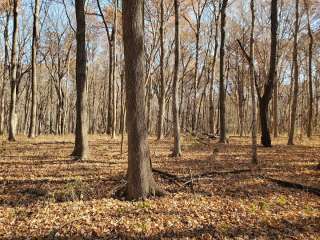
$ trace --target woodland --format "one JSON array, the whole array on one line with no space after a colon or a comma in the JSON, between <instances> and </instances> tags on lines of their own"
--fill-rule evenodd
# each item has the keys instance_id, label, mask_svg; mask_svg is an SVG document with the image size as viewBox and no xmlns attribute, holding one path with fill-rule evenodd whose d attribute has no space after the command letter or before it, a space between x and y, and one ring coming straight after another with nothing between
<instances>
[{"instance_id":1,"label":"woodland","mask_svg":"<svg viewBox=\"0 0 320 240\"><path fill-rule=\"evenodd\" d=\"M0 239L9 240L20 239L190 239L320 239L320 2L316 0L0 0Z\"/></svg>"}]
</instances>

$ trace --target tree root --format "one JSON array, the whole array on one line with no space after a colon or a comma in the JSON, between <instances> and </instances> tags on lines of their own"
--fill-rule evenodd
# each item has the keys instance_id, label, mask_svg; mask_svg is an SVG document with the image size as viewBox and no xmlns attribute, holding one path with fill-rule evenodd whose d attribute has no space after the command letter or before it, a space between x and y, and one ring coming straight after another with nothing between
<instances>
[{"instance_id":1,"label":"tree root","mask_svg":"<svg viewBox=\"0 0 320 240\"><path fill-rule=\"evenodd\" d=\"M143 201L150 197L162 197L168 195L168 192L167 192L155 184L155 183L150 187L149 192L146 196L144 196L139 199L132 199L128 198L127 187L127 182L126 182L117 186L113 189L110 192L114 198L121 200L143 200Z\"/></svg>"}]
</instances>

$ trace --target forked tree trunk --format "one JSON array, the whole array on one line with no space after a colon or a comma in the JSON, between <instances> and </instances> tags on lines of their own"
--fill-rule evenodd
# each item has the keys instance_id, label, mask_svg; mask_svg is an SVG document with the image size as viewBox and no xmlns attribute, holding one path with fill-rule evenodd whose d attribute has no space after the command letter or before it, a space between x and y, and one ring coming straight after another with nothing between
<instances>
[{"instance_id":1,"label":"forked tree trunk","mask_svg":"<svg viewBox=\"0 0 320 240\"><path fill-rule=\"evenodd\" d=\"M128 164L127 177L126 198L130 200L144 199L151 195L155 195L161 193L156 185L152 172L149 147L147 139L147 132L145 118L145 104L144 99L145 95L144 70L145 59L144 50L143 8L143 0L123 0L123 38L124 46L125 68L127 117L128 139Z\"/></svg>"},{"instance_id":2,"label":"forked tree trunk","mask_svg":"<svg viewBox=\"0 0 320 240\"><path fill-rule=\"evenodd\" d=\"M226 94L225 89L224 70L225 66L224 65L224 59L225 51L224 47L225 43L225 35L226 15L226 11L228 0L223 0L221 10L221 33L220 54L220 70L219 91L219 103L220 129L219 134L220 132L219 142L221 143L225 143L226 141L226 131L225 112L225 102Z\"/></svg>"},{"instance_id":3,"label":"forked tree trunk","mask_svg":"<svg viewBox=\"0 0 320 240\"><path fill-rule=\"evenodd\" d=\"M35 128L36 128L37 106L37 78L36 74L37 70L37 62L38 34L38 22L40 7L39 0L35 0L34 5L33 22L33 26L32 47L32 58L31 63L32 61L32 98L31 109L30 124L28 136L30 138L34 138L36 133Z\"/></svg>"},{"instance_id":4,"label":"forked tree trunk","mask_svg":"<svg viewBox=\"0 0 320 240\"><path fill-rule=\"evenodd\" d=\"M172 101L173 121L174 143L174 147L173 149L172 156L179 156L181 155L180 134L180 128L178 106L178 91L179 71L180 49L180 23L179 19L180 15L180 4L179 0L174 0L175 18L175 54L174 75L173 83L172 96Z\"/></svg>"},{"instance_id":5,"label":"forked tree trunk","mask_svg":"<svg viewBox=\"0 0 320 240\"><path fill-rule=\"evenodd\" d=\"M17 87L16 83L17 77L17 65L16 52L17 44L18 22L18 0L14 0L13 3L13 25L12 40L11 61L11 82L10 80L11 86L10 108L9 121L9 135L8 140L11 141L15 141L16 133L17 122L16 109Z\"/></svg>"},{"instance_id":6,"label":"forked tree trunk","mask_svg":"<svg viewBox=\"0 0 320 240\"><path fill-rule=\"evenodd\" d=\"M163 136L164 119L165 99L165 90L164 69L164 20L164 0L161 0L160 3L160 96L158 97L159 109L158 114L157 135L157 139L159 140L164 137Z\"/></svg>"},{"instance_id":7,"label":"forked tree trunk","mask_svg":"<svg viewBox=\"0 0 320 240\"><path fill-rule=\"evenodd\" d=\"M299 0L296 0L295 17L295 28L294 37L293 56L293 60L294 72L293 76L294 80L293 101L292 102L291 117L288 141L288 145L293 145L294 143L294 135L296 118L297 108L298 99L299 83L299 69L297 60L298 50L298 41L299 21Z\"/></svg>"},{"instance_id":8,"label":"forked tree trunk","mask_svg":"<svg viewBox=\"0 0 320 240\"><path fill-rule=\"evenodd\" d=\"M88 138L87 134L88 130L87 113L87 76L86 69L87 71L86 38L86 32L85 9L85 0L76 0L75 2L77 26L76 36L77 44L76 70L76 86L77 90L76 111L76 120L75 139L75 143L74 150L72 154L77 159L82 160L88 158Z\"/></svg>"},{"instance_id":9,"label":"forked tree trunk","mask_svg":"<svg viewBox=\"0 0 320 240\"><path fill-rule=\"evenodd\" d=\"M270 61L270 65L269 69L268 78L264 86L264 92L262 97L259 96L260 123L261 125L261 142L263 146L267 147L271 147L271 140L268 121L268 117L269 113L268 109L269 103L272 97L275 76L276 74L277 47L277 39L278 19L277 0L271 0L271 44Z\"/></svg>"}]
</instances>

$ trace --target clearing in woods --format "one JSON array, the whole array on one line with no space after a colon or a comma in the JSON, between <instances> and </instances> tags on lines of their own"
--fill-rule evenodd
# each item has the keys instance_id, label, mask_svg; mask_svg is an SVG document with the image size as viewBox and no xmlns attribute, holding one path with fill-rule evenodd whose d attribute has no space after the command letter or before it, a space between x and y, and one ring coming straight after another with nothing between
<instances>
[{"instance_id":1,"label":"clearing in woods","mask_svg":"<svg viewBox=\"0 0 320 240\"><path fill-rule=\"evenodd\" d=\"M69 156L73 148L73 137L44 136L31 140L20 136L17 143L9 143L2 137L0 148L0 239L119 239L170 239L174 238L227 239L233 238L246 239L320 239L320 173L316 168L320 155L320 138L315 136L313 140L300 141L297 146L286 146L286 138L279 138L274 144L273 148L258 148L260 168L250 169L250 138L230 137L230 144L220 145L215 141L201 140L184 136L183 141L183 156L179 158L169 158L172 141L167 139L160 141L150 138L151 153L154 172L157 182L168 192L167 196L142 202L127 202L112 198L113 193L124 183L127 163L127 154L120 155L120 138L111 140L105 136L90 136L90 159L82 162L72 161Z\"/></svg>"}]
</instances>

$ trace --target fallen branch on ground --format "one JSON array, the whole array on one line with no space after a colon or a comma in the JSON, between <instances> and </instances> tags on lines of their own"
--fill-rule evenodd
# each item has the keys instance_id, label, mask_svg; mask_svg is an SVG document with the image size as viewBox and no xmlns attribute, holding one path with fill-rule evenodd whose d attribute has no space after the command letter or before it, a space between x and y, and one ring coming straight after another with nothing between
<instances>
[{"instance_id":1,"label":"fallen branch on ground","mask_svg":"<svg viewBox=\"0 0 320 240\"><path fill-rule=\"evenodd\" d=\"M301 190L306 192L316 194L314 195L320 196L320 189L318 188L313 187L291 182L278 179L276 179L266 176L260 176L261 178L266 179L279 185L280 186L288 188L291 188Z\"/></svg>"}]
</instances>

